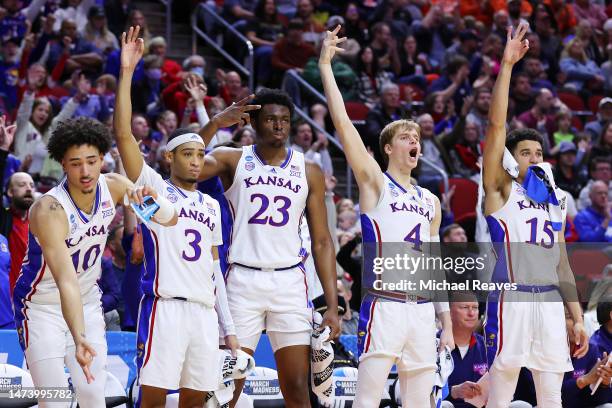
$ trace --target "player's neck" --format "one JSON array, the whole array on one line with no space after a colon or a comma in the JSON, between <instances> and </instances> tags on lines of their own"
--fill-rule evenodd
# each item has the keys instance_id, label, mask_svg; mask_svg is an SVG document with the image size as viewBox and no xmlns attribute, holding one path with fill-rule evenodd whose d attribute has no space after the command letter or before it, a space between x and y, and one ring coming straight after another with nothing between
<instances>
[{"instance_id":1,"label":"player's neck","mask_svg":"<svg viewBox=\"0 0 612 408\"><path fill-rule=\"evenodd\" d=\"M453 329L453 335L455 342L457 346L464 346L469 345L472 335L472 331L468 329L459 327L456 327L454 324Z\"/></svg>"},{"instance_id":2,"label":"player's neck","mask_svg":"<svg viewBox=\"0 0 612 408\"><path fill-rule=\"evenodd\" d=\"M193 183L179 178L172 174L170 177L170 181L176 186L182 189L189 191L196 191L197 187L197 183Z\"/></svg>"},{"instance_id":3,"label":"player's neck","mask_svg":"<svg viewBox=\"0 0 612 408\"><path fill-rule=\"evenodd\" d=\"M260 143L256 143L254 147L257 155L264 160L266 164L274 166L278 166L284 162L287 156L287 149L285 146L277 147Z\"/></svg>"},{"instance_id":4,"label":"player's neck","mask_svg":"<svg viewBox=\"0 0 612 408\"><path fill-rule=\"evenodd\" d=\"M92 212L95 201L96 195L96 187L91 192L87 193L82 192L77 188L72 186L68 182L68 190L71 197L74 202L79 209L89 215Z\"/></svg>"},{"instance_id":5,"label":"player's neck","mask_svg":"<svg viewBox=\"0 0 612 408\"><path fill-rule=\"evenodd\" d=\"M403 169L397 166L390 164L389 165L387 172L394 180L407 190L409 190L412 188L411 179L411 169Z\"/></svg>"}]
</instances>

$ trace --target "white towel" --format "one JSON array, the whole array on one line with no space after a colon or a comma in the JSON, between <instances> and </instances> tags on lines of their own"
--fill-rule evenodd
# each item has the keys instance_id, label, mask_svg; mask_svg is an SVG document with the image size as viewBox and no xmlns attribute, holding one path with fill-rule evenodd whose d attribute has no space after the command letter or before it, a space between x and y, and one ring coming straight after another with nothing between
<instances>
[{"instance_id":1,"label":"white towel","mask_svg":"<svg viewBox=\"0 0 612 408\"><path fill-rule=\"evenodd\" d=\"M313 318L313 332L311 338L311 383L313 391L318 398L320 404L327 408L334 406L335 392L333 378L333 368L334 352L332 346L332 342L330 339L331 331L329 327L325 327L324 329L320 329L320 325L322 321L321 313L315 312Z\"/></svg>"},{"instance_id":2,"label":"white towel","mask_svg":"<svg viewBox=\"0 0 612 408\"><path fill-rule=\"evenodd\" d=\"M208 392L205 398L205 408L222 408L229 407L229 402L232 400L234 388L234 380L239 379L246 378L255 367L255 361L253 357L239 349L236 358L232 356L230 350L220 349L218 353L219 357L220 383L217 390L213 392Z\"/></svg>"}]
</instances>

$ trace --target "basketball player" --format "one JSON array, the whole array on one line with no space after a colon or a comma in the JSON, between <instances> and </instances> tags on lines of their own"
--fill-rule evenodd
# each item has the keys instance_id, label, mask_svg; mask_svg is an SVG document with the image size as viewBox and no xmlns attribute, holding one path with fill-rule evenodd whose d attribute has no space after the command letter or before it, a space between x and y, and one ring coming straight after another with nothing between
<instances>
[{"instance_id":1,"label":"basketball player","mask_svg":"<svg viewBox=\"0 0 612 408\"><path fill-rule=\"evenodd\" d=\"M141 407L164 407L167 390L179 389L179 407L202 406L206 391L215 391L222 380L218 364L218 342L220 321L226 346L234 353L239 347L227 303L224 279L220 267L217 246L222 244L220 207L217 201L197 190L197 179L204 165L204 142L198 134L182 129L175 130L168 138L166 157L170 164L170 178L165 180L144 162L139 146L131 131L132 108L130 91L132 75L144 51L143 40L138 38L139 27L132 27L122 37L121 70L114 124L118 147L127 176L138 185L151 184L177 209L178 221L176 227L166 229L153 225L143 228L143 241L145 248L145 272L142 283L144 295L140 304L138 331L138 359Z\"/></svg>"},{"instance_id":2,"label":"basketball player","mask_svg":"<svg viewBox=\"0 0 612 408\"><path fill-rule=\"evenodd\" d=\"M536 387L537 403L539 408L561 407L561 389L564 372L572 370L567 339L562 298L566 301L574 322L574 334L578 345L575 356L583 356L588 350L588 339L583 324L581 309L578 303L573 274L568 263L564 240L563 227L560 232L552 230L548 205L532 205L522 184L529 167L543 162L542 147L542 136L532 129L515 130L506 136L506 121L509 85L513 66L524 56L529 47L525 36L528 30L528 24L520 24L513 36L512 29L508 28L507 41L500 69L493 92L483 159L483 182L485 194L485 213L493 243L503 242L503 247L498 247L498 261L493 277L494 281L517 283L517 291L494 292L489 295L485 328L491 379L491 386L487 407L508 407L515 390L520 369L524 366L531 370ZM519 176L514 181L502 166L505 147L519 164ZM557 188L556 195L564 211L565 194Z\"/></svg>"},{"instance_id":3,"label":"basketball player","mask_svg":"<svg viewBox=\"0 0 612 408\"><path fill-rule=\"evenodd\" d=\"M64 362L68 366L79 404L83 407L106 407L104 398L106 354L105 326L101 303L101 293L96 283L101 273L101 256L105 246L111 222L115 214L115 205L127 195L135 202L142 203L143 195L152 195L161 206L154 218L162 225L176 224L176 213L170 204L148 187L135 188L132 182L118 174L100 174L104 156L112 145L107 127L96 121L85 117L63 121L52 134L48 146L50 156L61 164L66 175L59 184L34 203L30 211L28 249L13 294L14 311L20 343L24 351L30 372L36 387L68 387L64 371ZM57 406L45 401L39 401L39 406Z\"/></svg>"},{"instance_id":4,"label":"basketball player","mask_svg":"<svg viewBox=\"0 0 612 408\"><path fill-rule=\"evenodd\" d=\"M414 121L400 120L388 124L382 131L380 137L381 153L388 162L388 170L384 173L375 160L370 156L344 108L344 102L334 79L330 63L335 53L342 50L337 45L347 38L337 38L340 25L332 32L328 32L321 51L319 66L332 119L340 137L349 164L353 170L359 187L363 243L407 242L417 247L423 242L439 241L439 229L441 213L439 200L430 191L410 184L411 171L417 166L420 153L420 127ZM408 301L406 292L371 291L362 301L358 336L360 356L357 391L353 407L378 407L391 367L398 364L402 406L428 407L434 383L436 363L436 329L434 309L442 323L441 348L448 346L454 349L451 320L447 301L433 303L427 299ZM364 273L372 275L372 265L364 265Z\"/></svg>"},{"instance_id":5,"label":"basketball player","mask_svg":"<svg viewBox=\"0 0 612 408\"><path fill-rule=\"evenodd\" d=\"M305 273L301 260L302 247L299 228L302 217L306 214L312 241L312 248L318 276L323 288L328 310L324 315L323 326L331 326L333 338L337 337L340 331L337 310L335 250L327 225L324 176L316 164L305 161L303 154L286 147L289 134L293 104L287 94L279 90L263 89L255 97L251 104L262 106L259 110L250 112L250 121L256 132L256 144L239 149L223 147L215 149L208 155L200 179L204 180L214 176L221 178L234 220L228 259L231 265L226 280L229 307L235 324L238 340L244 351L253 355L263 329L267 332L275 357L278 370L280 387L287 407L310 407L308 388L309 359L312 313L308 300ZM214 119L199 132L205 141L210 140L218 128ZM233 405L240 394L244 382L237 382Z\"/></svg>"}]
</instances>

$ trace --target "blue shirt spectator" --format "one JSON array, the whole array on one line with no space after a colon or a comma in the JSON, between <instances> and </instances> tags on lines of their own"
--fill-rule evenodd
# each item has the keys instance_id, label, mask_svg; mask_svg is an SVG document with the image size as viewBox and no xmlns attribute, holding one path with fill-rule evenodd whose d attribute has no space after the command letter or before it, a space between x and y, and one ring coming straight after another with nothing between
<instances>
[{"instance_id":1,"label":"blue shirt spectator","mask_svg":"<svg viewBox=\"0 0 612 408\"><path fill-rule=\"evenodd\" d=\"M597 382L598 378L597 374L591 372L597 364L597 359L602 356L598 352L595 347L590 347L587 354L581 358L572 357L573 371L565 373L562 388L562 399L564 408L593 408L612 401L612 388L600 385L594 395L591 395L591 388L584 383L590 383ZM583 388L579 388L577 380L582 377L580 382Z\"/></svg>"},{"instance_id":2,"label":"blue shirt spectator","mask_svg":"<svg viewBox=\"0 0 612 408\"><path fill-rule=\"evenodd\" d=\"M598 351L598 355L600 356L605 352L609 354L612 353L612 297L608 295L600 300L597 306L597 319L601 327L592 334L590 341L590 346Z\"/></svg>"},{"instance_id":3,"label":"blue shirt spectator","mask_svg":"<svg viewBox=\"0 0 612 408\"><path fill-rule=\"evenodd\" d=\"M611 217L612 217L610 205L608 199L608 185L601 181L595 181L591 186L590 191L591 205L583 210L579 211L574 220L575 227L579 237L579 242L612 242L612 226Z\"/></svg>"},{"instance_id":4,"label":"blue shirt spectator","mask_svg":"<svg viewBox=\"0 0 612 408\"><path fill-rule=\"evenodd\" d=\"M118 305L120 296L119 285L113 266L111 258L105 257L102 260L102 270L101 275L98 281L98 285L102 293L101 300L104 313L106 313L116 309Z\"/></svg>"}]
</instances>

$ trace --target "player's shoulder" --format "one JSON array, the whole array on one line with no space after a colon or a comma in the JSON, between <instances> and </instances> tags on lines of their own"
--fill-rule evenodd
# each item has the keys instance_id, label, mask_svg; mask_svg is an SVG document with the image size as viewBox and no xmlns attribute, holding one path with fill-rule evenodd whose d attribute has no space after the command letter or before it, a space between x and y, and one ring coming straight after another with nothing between
<instances>
[{"instance_id":1,"label":"player's shoulder","mask_svg":"<svg viewBox=\"0 0 612 408\"><path fill-rule=\"evenodd\" d=\"M32 227L34 227L39 224L42 225L47 224L50 222L60 222L63 220L67 220L66 210L58 198L50 194L45 194L34 202L29 211L29 222Z\"/></svg>"},{"instance_id":2,"label":"player's shoulder","mask_svg":"<svg viewBox=\"0 0 612 408\"><path fill-rule=\"evenodd\" d=\"M218 159L221 158L238 158L242 155L243 151L242 147L219 146L215 148L208 153Z\"/></svg>"}]
</instances>

